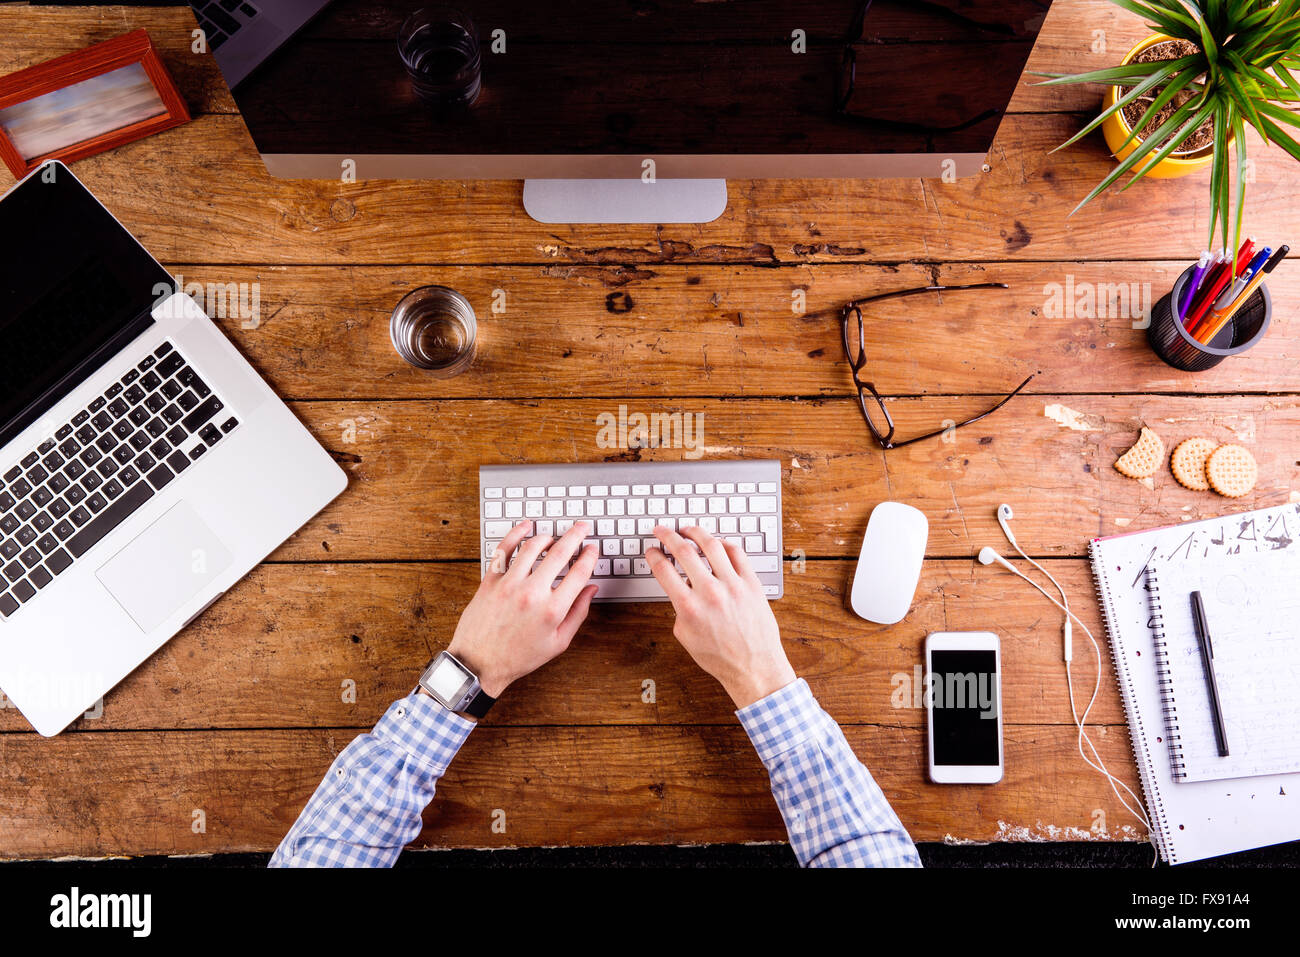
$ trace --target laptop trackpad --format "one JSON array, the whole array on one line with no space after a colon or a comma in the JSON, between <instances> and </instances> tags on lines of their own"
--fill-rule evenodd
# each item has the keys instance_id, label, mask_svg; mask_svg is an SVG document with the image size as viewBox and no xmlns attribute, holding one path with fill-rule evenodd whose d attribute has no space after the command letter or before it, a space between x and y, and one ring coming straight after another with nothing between
<instances>
[{"instance_id":1,"label":"laptop trackpad","mask_svg":"<svg viewBox=\"0 0 1300 957\"><path fill-rule=\"evenodd\" d=\"M181 501L171 508L98 570L97 577L143 631L151 632L223 572L233 560L230 552L187 502Z\"/></svg>"}]
</instances>

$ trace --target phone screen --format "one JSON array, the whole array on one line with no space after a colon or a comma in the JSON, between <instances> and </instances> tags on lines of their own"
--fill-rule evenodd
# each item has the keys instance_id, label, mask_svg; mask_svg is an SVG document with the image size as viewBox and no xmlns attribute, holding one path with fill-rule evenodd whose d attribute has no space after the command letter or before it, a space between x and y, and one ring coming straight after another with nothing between
<instances>
[{"instance_id":1,"label":"phone screen","mask_svg":"<svg viewBox=\"0 0 1300 957\"><path fill-rule=\"evenodd\" d=\"M998 678L996 653L992 650L933 650L931 654L930 686L927 693L932 696L931 715L934 764L939 765L978 766L995 766L999 764Z\"/></svg>"}]
</instances>

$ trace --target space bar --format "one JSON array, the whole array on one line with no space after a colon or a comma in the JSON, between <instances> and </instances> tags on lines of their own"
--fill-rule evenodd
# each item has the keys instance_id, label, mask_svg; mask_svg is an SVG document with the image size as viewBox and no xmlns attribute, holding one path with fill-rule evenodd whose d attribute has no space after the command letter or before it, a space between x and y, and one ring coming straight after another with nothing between
<instances>
[{"instance_id":1,"label":"space bar","mask_svg":"<svg viewBox=\"0 0 1300 957\"><path fill-rule=\"evenodd\" d=\"M598 585L597 599L619 598L624 599L647 599L666 600L667 596L657 581L652 578L612 577L614 578L593 578L592 582Z\"/></svg>"},{"instance_id":2,"label":"space bar","mask_svg":"<svg viewBox=\"0 0 1300 957\"><path fill-rule=\"evenodd\" d=\"M146 482L138 482L102 512L68 541L67 546L75 558L79 558L120 524L155 494Z\"/></svg>"}]
</instances>

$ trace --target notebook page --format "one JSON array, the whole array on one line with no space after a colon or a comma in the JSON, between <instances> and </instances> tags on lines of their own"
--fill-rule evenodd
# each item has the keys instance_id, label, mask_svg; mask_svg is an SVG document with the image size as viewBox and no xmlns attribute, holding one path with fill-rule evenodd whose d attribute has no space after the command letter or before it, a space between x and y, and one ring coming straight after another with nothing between
<instances>
[{"instance_id":1,"label":"notebook page","mask_svg":"<svg viewBox=\"0 0 1300 957\"><path fill-rule=\"evenodd\" d=\"M1168 651L1168 664L1186 771L1183 781L1217 780L1300 770L1300 597L1300 551L1281 547L1212 562L1165 562L1157 568ZM1190 593L1200 590L1214 649L1214 666L1225 725L1229 756L1219 757L1213 726L1209 692L1191 610Z\"/></svg>"}]
</instances>

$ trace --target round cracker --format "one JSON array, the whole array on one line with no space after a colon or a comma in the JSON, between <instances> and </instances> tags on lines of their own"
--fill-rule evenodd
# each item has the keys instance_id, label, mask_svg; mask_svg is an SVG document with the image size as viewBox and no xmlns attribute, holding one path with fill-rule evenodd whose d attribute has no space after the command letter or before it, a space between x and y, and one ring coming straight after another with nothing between
<instances>
[{"instance_id":1,"label":"round cracker","mask_svg":"<svg viewBox=\"0 0 1300 957\"><path fill-rule=\"evenodd\" d=\"M1205 469L1207 459L1218 448L1218 443L1206 437L1192 437L1181 442L1173 451L1170 461L1170 468L1177 482L1190 490L1204 491L1210 488Z\"/></svg>"},{"instance_id":2,"label":"round cracker","mask_svg":"<svg viewBox=\"0 0 1300 957\"><path fill-rule=\"evenodd\" d=\"M1164 460L1164 443L1156 433L1144 426L1136 443L1116 461L1114 466L1121 474L1134 479L1148 478L1155 473Z\"/></svg>"},{"instance_id":3,"label":"round cracker","mask_svg":"<svg viewBox=\"0 0 1300 957\"><path fill-rule=\"evenodd\" d=\"M1229 444L1218 447L1207 459L1205 469L1208 483L1216 492L1227 497L1241 497L1254 489L1258 478L1258 467L1255 459L1249 450L1239 445Z\"/></svg>"}]
</instances>

